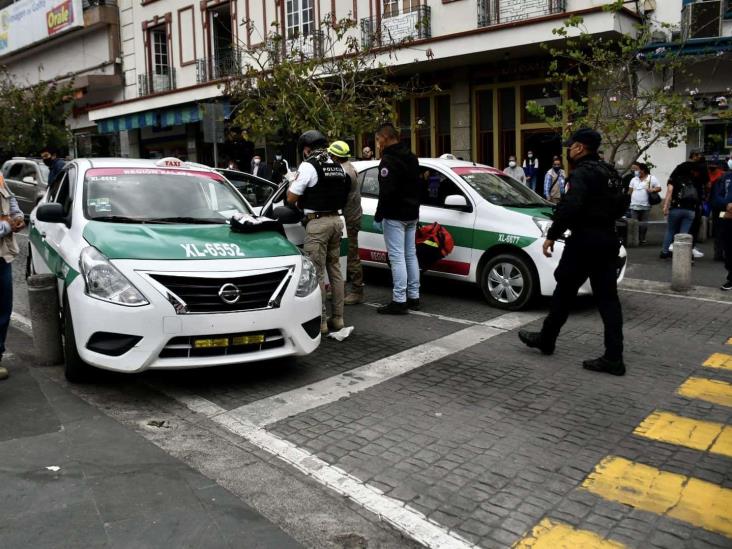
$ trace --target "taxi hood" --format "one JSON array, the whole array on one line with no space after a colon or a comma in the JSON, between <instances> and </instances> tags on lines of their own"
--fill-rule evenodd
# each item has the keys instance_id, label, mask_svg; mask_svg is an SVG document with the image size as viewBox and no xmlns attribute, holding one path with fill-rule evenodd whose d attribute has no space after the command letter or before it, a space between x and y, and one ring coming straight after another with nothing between
<instances>
[{"instance_id":1,"label":"taxi hood","mask_svg":"<svg viewBox=\"0 0 732 549\"><path fill-rule=\"evenodd\" d=\"M299 250L277 232L265 232L246 234L231 232L229 224L213 225L173 224L132 224L91 221L84 227L83 236L86 241L110 259L173 260L198 259L241 259L299 255Z\"/></svg>"}]
</instances>

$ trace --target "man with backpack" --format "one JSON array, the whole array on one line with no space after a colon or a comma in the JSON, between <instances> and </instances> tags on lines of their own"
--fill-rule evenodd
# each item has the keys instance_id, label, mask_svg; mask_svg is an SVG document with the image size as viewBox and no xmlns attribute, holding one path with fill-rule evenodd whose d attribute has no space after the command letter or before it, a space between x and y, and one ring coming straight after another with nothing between
<instances>
[{"instance_id":1,"label":"man with backpack","mask_svg":"<svg viewBox=\"0 0 732 549\"><path fill-rule=\"evenodd\" d=\"M585 369L620 376L624 375L622 319L622 312L617 290L617 259L620 246L614 223L629 207L629 198L615 169L609 164L600 160L597 154L601 141L601 134L588 128L582 128L574 133L566 144L568 160L573 169L567 183L567 191L558 205L543 247L544 254L551 258L555 242L569 230L571 234L566 240L563 253L555 273L556 285L548 315L540 332L519 331L519 338L523 343L548 355L554 353L556 340L567 319L580 287L589 279L604 326L605 354L599 358L582 362Z\"/></svg>"},{"instance_id":2,"label":"man with backpack","mask_svg":"<svg viewBox=\"0 0 732 549\"><path fill-rule=\"evenodd\" d=\"M667 228L660 257L662 260L671 257L670 247L676 234L683 233L690 233L697 211L704 195L703 178L700 172L704 168L696 161L686 161L676 167L669 178L663 208L664 215L667 216Z\"/></svg>"}]
</instances>

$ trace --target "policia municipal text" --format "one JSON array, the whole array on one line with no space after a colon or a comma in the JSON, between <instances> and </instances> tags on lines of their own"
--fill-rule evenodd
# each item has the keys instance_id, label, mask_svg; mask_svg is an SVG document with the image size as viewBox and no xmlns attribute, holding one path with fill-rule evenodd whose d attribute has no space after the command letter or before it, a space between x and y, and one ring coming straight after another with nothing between
<instances>
[{"instance_id":1,"label":"policia municipal text","mask_svg":"<svg viewBox=\"0 0 732 549\"><path fill-rule=\"evenodd\" d=\"M328 139L318 130L311 130L302 134L298 141L298 149L304 160L300 165L288 191L287 202L293 205L299 204L304 211L306 232L304 244L304 252L315 265L317 272L323 299L323 306L321 320L321 333L327 334L330 329L339 330L344 327L343 315L344 301L344 283L339 262L341 235L344 227L340 217L340 210L344 209L350 188L350 182L341 165L334 162L326 150ZM332 294L332 315L328 323L327 316L324 278L327 271Z\"/></svg>"},{"instance_id":2,"label":"policia municipal text","mask_svg":"<svg viewBox=\"0 0 732 549\"><path fill-rule=\"evenodd\" d=\"M568 190L558 205L543 248L545 256L551 257L555 241L563 236L567 229L571 231L555 274L557 284L552 300L549 314L544 321L541 332L519 331L519 337L527 346L537 348L545 354L552 354L561 329L567 319L580 287L589 279L604 326L605 354L599 358L582 362L585 369L624 376L622 318L622 312L617 290L617 261L620 244L615 229L615 220L622 216L627 206L627 193L623 192L622 183L612 166L600 160L597 154L601 141L600 133L584 128L575 133L566 144L569 162L574 167L567 184Z\"/></svg>"}]
</instances>

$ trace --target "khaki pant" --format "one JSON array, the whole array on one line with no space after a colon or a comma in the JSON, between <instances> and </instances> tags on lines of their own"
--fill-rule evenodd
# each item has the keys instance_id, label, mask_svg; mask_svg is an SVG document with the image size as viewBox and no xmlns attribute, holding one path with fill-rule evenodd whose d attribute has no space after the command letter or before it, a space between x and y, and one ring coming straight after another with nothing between
<instances>
[{"instance_id":1,"label":"khaki pant","mask_svg":"<svg viewBox=\"0 0 732 549\"><path fill-rule=\"evenodd\" d=\"M336 216L327 216L307 222L304 246L304 251L307 256L315 265L321 290L323 302L322 315L326 319L326 294L324 280L327 271L332 293L332 317L343 317L344 299L344 283L339 261L340 255L340 245L343 227L340 217Z\"/></svg>"},{"instance_id":2,"label":"khaki pant","mask_svg":"<svg viewBox=\"0 0 732 549\"><path fill-rule=\"evenodd\" d=\"M358 236L361 224L359 219L357 223L348 222L346 227L348 238L347 273L353 288L356 291L362 291L363 284L363 270L359 255Z\"/></svg>"}]
</instances>

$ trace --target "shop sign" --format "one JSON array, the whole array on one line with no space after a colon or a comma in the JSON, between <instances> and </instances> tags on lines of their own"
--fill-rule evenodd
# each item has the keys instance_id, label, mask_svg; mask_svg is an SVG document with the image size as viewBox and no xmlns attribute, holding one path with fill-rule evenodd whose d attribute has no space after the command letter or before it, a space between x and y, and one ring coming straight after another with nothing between
<instances>
[{"instance_id":1,"label":"shop sign","mask_svg":"<svg viewBox=\"0 0 732 549\"><path fill-rule=\"evenodd\" d=\"M71 29L84 26L82 0L20 0L0 10L0 56L3 56Z\"/></svg>"}]
</instances>

